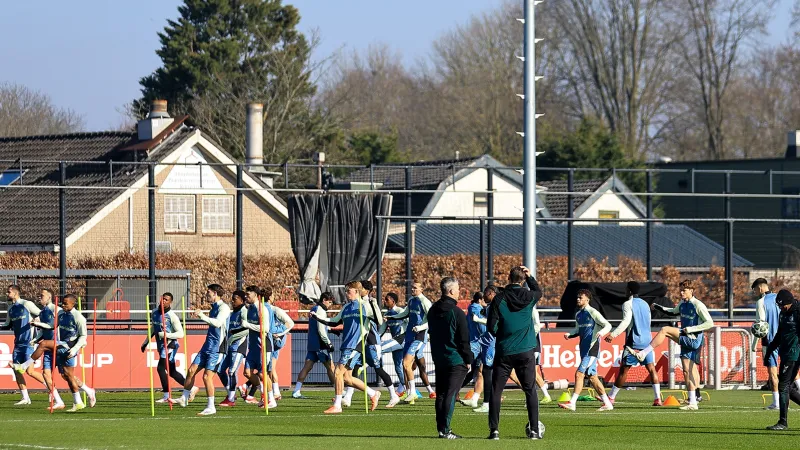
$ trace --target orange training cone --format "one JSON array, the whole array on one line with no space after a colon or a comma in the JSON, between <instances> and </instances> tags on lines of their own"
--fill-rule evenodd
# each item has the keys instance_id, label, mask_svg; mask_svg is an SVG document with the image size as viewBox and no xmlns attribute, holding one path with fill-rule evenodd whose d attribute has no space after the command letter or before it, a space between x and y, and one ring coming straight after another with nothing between
<instances>
[{"instance_id":1,"label":"orange training cone","mask_svg":"<svg viewBox=\"0 0 800 450\"><path fill-rule=\"evenodd\" d=\"M474 393L474 390L469 390L464 397L464 400L470 400L472 397Z\"/></svg>"},{"instance_id":2,"label":"orange training cone","mask_svg":"<svg viewBox=\"0 0 800 450\"><path fill-rule=\"evenodd\" d=\"M680 404L676 398L672 395L671 395L666 398L666 399L663 404L663 406L680 406Z\"/></svg>"}]
</instances>

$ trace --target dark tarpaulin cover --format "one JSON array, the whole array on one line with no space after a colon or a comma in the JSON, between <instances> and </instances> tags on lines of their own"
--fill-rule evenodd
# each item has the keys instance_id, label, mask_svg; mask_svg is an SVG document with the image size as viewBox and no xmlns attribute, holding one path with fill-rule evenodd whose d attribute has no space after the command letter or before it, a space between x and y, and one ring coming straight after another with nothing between
<instances>
[{"instance_id":1,"label":"dark tarpaulin cover","mask_svg":"<svg viewBox=\"0 0 800 450\"><path fill-rule=\"evenodd\" d=\"M389 214L391 205L391 194L306 194L289 196L289 224L292 247L300 270L300 275L307 281L310 275L312 281L315 274L308 274L309 263L317 248L320 247L319 262L320 281L323 290L330 290L340 302L344 298L343 285L350 281L370 278L376 272L378 256L383 253L389 227L384 227L382 236L378 236L378 223L375 217Z\"/></svg>"},{"instance_id":2,"label":"dark tarpaulin cover","mask_svg":"<svg viewBox=\"0 0 800 450\"><path fill-rule=\"evenodd\" d=\"M561 299L560 305L562 310L558 315L558 320L575 320L577 292L581 289L589 289L592 293L590 304L614 325L622 319L622 305L627 300L626 293L627 282L609 283L590 283L579 281L570 281L566 287ZM674 303L667 295L667 287L663 283L643 282L640 285L640 292L638 296L649 304L656 303L669 307L673 307ZM662 319L671 317L659 311L651 310L651 319ZM558 327L573 327L574 323L559 322ZM658 329L663 323L659 323L652 325Z\"/></svg>"},{"instance_id":3,"label":"dark tarpaulin cover","mask_svg":"<svg viewBox=\"0 0 800 450\"><path fill-rule=\"evenodd\" d=\"M316 267L310 267L315 253L318 247L325 214L325 205L320 195L314 194L306 194L302 195L291 195L288 200L288 212L291 246L299 268L301 285L298 289L303 301L314 289L306 283L313 283L316 275Z\"/></svg>"}]
</instances>

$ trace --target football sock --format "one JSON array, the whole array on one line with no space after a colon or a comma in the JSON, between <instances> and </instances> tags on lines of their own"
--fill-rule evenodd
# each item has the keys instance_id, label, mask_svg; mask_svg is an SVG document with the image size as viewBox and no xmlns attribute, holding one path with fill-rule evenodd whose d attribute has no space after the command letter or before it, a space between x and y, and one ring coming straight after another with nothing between
<instances>
[{"instance_id":1,"label":"football sock","mask_svg":"<svg viewBox=\"0 0 800 450\"><path fill-rule=\"evenodd\" d=\"M301 391L302 385L303 383L299 381L297 381L295 387L294 392L296 392L296 393Z\"/></svg>"},{"instance_id":2,"label":"football sock","mask_svg":"<svg viewBox=\"0 0 800 450\"><path fill-rule=\"evenodd\" d=\"M236 396L236 391L234 390L228 392L227 400L230 402L235 402Z\"/></svg>"},{"instance_id":3,"label":"football sock","mask_svg":"<svg viewBox=\"0 0 800 450\"><path fill-rule=\"evenodd\" d=\"M335 398L334 402L334 406L337 408L341 408L342 404L342 395L336 395Z\"/></svg>"},{"instance_id":4,"label":"football sock","mask_svg":"<svg viewBox=\"0 0 800 450\"><path fill-rule=\"evenodd\" d=\"M779 405L779 392L777 391L773 391L772 393L773 401L773 405Z\"/></svg>"},{"instance_id":5,"label":"football sock","mask_svg":"<svg viewBox=\"0 0 800 450\"><path fill-rule=\"evenodd\" d=\"M163 392L162 398L166 400L166 399L170 398L170 393L168 392Z\"/></svg>"},{"instance_id":6,"label":"football sock","mask_svg":"<svg viewBox=\"0 0 800 450\"><path fill-rule=\"evenodd\" d=\"M207 398L207 409L215 409L215 397L213 396L211 396Z\"/></svg>"},{"instance_id":7,"label":"football sock","mask_svg":"<svg viewBox=\"0 0 800 450\"><path fill-rule=\"evenodd\" d=\"M573 393L569 403L572 405L575 405L579 396L579 394L577 394Z\"/></svg>"},{"instance_id":8,"label":"football sock","mask_svg":"<svg viewBox=\"0 0 800 450\"><path fill-rule=\"evenodd\" d=\"M545 397L549 397L548 388L546 383L544 383L541 388L541 390L543 394ZM490 380L489 382L491 382Z\"/></svg>"},{"instance_id":9,"label":"football sock","mask_svg":"<svg viewBox=\"0 0 800 450\"><path fill-rule=\"evenodd\" d=\"M93 394L94 392L94 390L86 384L84 383L80 388L80 390L82 390L88 394Z\"/></svg>"},{"instance_id":10,"label":"football sock","mask_svg":"<svg viewBox=\"0 0 800 450\"><path fill-rule=\"evenodd\" d=\"M693 391L689 391L688 396L689 404L695 404L697 403L696 396L696 392L692 390Z\"/></svg>"},{"instance_id":11,"label":"football sock","mask_svg":"<svg viewBox=\"0 0 800 450\"><path fill-rule=\"evenodd\" d=\"M82 402L81 397L79 392L74 392L73 395L73 400L74 404L82 404Z\"/></svg>"},{"instance_id":12,"label":"football sock","mask_svg":"<svg viewBox=\"0 0 800 450\"><path fill-rule=\"evenodd\" d=\"M388 389L391 396L392 398L397 397L397 394L394 386L389 384Z\"/></svg>"},{"instance_id":13,"label":"football sock","mask_svg":"<svg viewBox=\"0 0 800 450\"><path fill-rule=\"evenodd\" d=\"M366 393L368 397L373 397L375 395L375 391L372 389L368 387L366 389Z\"/></svg>"},{"instance_id":14,"label":"football sock","mask_svg":"<svg viewBox=\"0 0 800 450\"><path fill-rule=\"evenodd\" d=\"M434 393L434 389L429 385L427 385L425 386L429 394L430 394Z\"/></svg>"},{"instance_id":15,"label":"football sock","mask_svg":"<svg viewBox=\"0 0 800 450\"><path fill-rule=\"evenodd\" d=\"M416 392L415 382L416 381L412 380L410 382L410 393L412 394Z\"/></svg>"},{"instance_id":16,"label":"football sock","mask_svg":"<svg viewBox=\"0 0 800 450\"><path fill-rule=\"evenodd\" d=\"M653 383L654 398L656 399L660 399L661 397L661 391L660 384L658 383L654 384Z\"/></svg>"},{"instance_id":17,"label":"football sock","mask_svg":"<svg viewBox=\"0 0 800 450\"><path fill-rule=\"evenodd\" d=\"M26 370L29 367L34 364L34 360L30 358L29 358L24 362L21 364L22 368Z\"/></svg>"},{"instance_id":18,"label":"football sock","mask_svg":"<svg viewBox=\"0 0 800 450\"><path fill-rule=\"evenodd\" d=\"M608 396L605 394L604 393L601 397L601 398L603 402L606 407L612 407L612 405L610 401Z\"/></svg>"},{"instance_id":19,"label":"football sock","mask_svg":"<svg viewBox=\"0 0 800 450\"><path fill-rule=\"evenodd\" d=\"M53 394L54 402L57 404L63 404L63 401L57 389L53 389Z\"/></svg>"},{"instance_id":20,"label":"football sock","mask_svg":"<svg viewBox=\"0 0 800 450\"><path fill-rule=\"evenodd\" d=\"M648 354L654 350L652 346L648 345L647 347L639 352L639 354L646 355Z\"/></svg>"},{"instance_id":21,"label":"football sock","mask_svg":"<svg viewBox=\"0 0 800 450\"><path fill-rule=\"evenodd\" d=\"M280 396L280 388L278 383L272 383L272 389L275 396Z\"/></svg>"},{"instance_id":22,"label":"football sock","mask_svg":"<svg viewBox=\"0 0 800 450\"><path fill-rule=\"evenodd\" d=\"M22 399L27 401L31 399L29 397L28 390L26 389L21 389L21 391Z\"/></svg>"},{"instance_id":23,"label":"football sock","mask_svg":"<svg viewBox=\"0 0 800 450\"><path fill-rule=\"evenodd\" d=\"M620 390L621 389L616 386L613 386L610 393L609 398L614 399Z\"/></svg>"},{"instance_id":24,"label":"football sock","mask_svg":"<svg viewBox=\"0 0 800 450\"><path fill-rule=\"evenodd\" d=\"M190 396L190 390L188 390L184 389L183 392L182 396L188 403L188 399Z\"/></svg>"}]
</instances>

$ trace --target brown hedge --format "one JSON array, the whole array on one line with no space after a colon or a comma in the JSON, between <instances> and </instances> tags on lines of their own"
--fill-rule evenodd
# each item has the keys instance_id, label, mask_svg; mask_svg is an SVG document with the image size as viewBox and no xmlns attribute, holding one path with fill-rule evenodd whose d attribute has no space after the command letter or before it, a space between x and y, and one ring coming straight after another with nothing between
<instances>
[{"instance_id":1,"label":"brown hedge","mask_svg":"<svg viewBox=\"0 0 800 450\"><path fill-rule=\"evenodd\" d=\"M477 255L458 254L447 256L414 256L412 262L413 278L425 285L425 294L432 298L438 296L438 281L445 276L455 276L460 280L463 300L480 287L479 259ZM235 257L228 255L205 257L178 253L158 254L156 264L158 269L187 269L192 271L194 304L201 300L205 285L215 282L230 290L235 289ZM282 301L297 300L292 290L298 283L298 270L293 257L244 257L244 284L271 285ZM666 267L654 274L657 280L666 283L671 294L676 292L680 279L689 278L698 280L697 297L704 300L710 307L719 308L724 306L724 268L713 266L704 272L682 273L673 267ZM645 279L646 270L641 261L620 257L618 267L609 266L608 259L598 260L590 259L575 265L575 279L596 282L608 282ZM538 277L544 291L543 305L557 306L567 281L567 257L538 257ZM74 269L147 269L148 265L146 254L121 253L110 257L83 257L68 260L68 267ZM54 269L58 267L58 255L51 253L10 253L0 256L0 269ZM386 258L383 265L383 291L404 292L404 259ZM494 258L494 278L498 284L503 284L511 267L521 263L520 255L499 255ZM746 273L736 272L734 291L737 307L752 302ZM57 288L57 279L21 279L20 283L25 295L35 299L35 289L42 287ZM84 286L79 280L71 280L68 289L79 290ZM787 285L783 279L774 279L775 285Z\"/></svg>"}]
</instances>

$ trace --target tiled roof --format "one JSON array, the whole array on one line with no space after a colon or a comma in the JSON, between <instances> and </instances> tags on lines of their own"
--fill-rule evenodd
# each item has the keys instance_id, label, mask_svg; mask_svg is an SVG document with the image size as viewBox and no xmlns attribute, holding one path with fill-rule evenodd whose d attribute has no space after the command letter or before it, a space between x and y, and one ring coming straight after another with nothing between
<instances>
[{"instance_id":1,"label":"tiled roof","mask_svg":"<svg viewBox=\"0 0 800 450\"><path fill-rule=\"evenodd\" d=\"M0 188L0 245L50 245L58 243L58 189L52 188L59 185L59 161L90 161L94 164L79 163L67 164L67 186L88 186L88 189L70 189L66 191L67 215L67 234L70 234L121 193L120 187L128 187L148 172L146 166L117 162L124 158L118 153L120 149L136 142L136 132L101 132L10 138L0 138L0 171L20 167L20 159L24 174L15 186L38 186L29 188L17 187ZM147 156L149 160L156 160L178 148L194 129L183 125Z\"/></svg>"},{"instance_id":2,"label":"tiled roof","mask_svg":"<svg viewBox=\"0 0 800 450\"><path fill-rule=\"evenodd\" d=\"M566 217L568 210L568 200L566 195L547 195L548 192L567 192L567 180L554 180L552 181L543 181L536 183L540 186L545 187L548 189L543 193L545 198L545 204L549 212L552 217ZM573 211L576 209L605 183L606 179L593 179L591 180L577 180L573 182L573 192L586 192L586 195L573 195Z\"/></svg>"},{"instance_id":3,"label":"tiled roof","mask_svg":"<svg viewBox=\"0 0 800 450\"><path fill-rule=\"evenodd\" d=\"M686 225L653 225L652 264L657 267L668 265L679 267L705 267L724 264L724 248ZM616 265L619 255L645 261L646 228L642 226L596 225L575 225L573 229L573 254L577 260L609 258L610 265ZM480 241L479 224L437 224L421 223L416 225L414 250L423 255L478 254ZM536 226L537 254L541 256L563 256L567 254L567 224L562 224ZM519 254L522 248L523 232L522 225L495 225L493 236L493 254ZM404 233L388 236L393 248L403 249ZM738 267L750 267L754 264L734 253L733 266Z\"/></svg>"},{"instance_id":4,"label":"tiled roof","mask_svg":"<svg viewBox=\"0 0 800 450\"><path fill-rule=\"evenodd\" d=\"M411 189L435 189L445 178L453 176L461 169L475 162L479 157L454 160L444 160L410 163L403 163L403 166L412 166ZM403 189L405 185L405 167L382 165L371 168L359 169L347 175L342 181L351 182L368 182L382 183L382 189Z\"/></svg>"}]
</instances>

